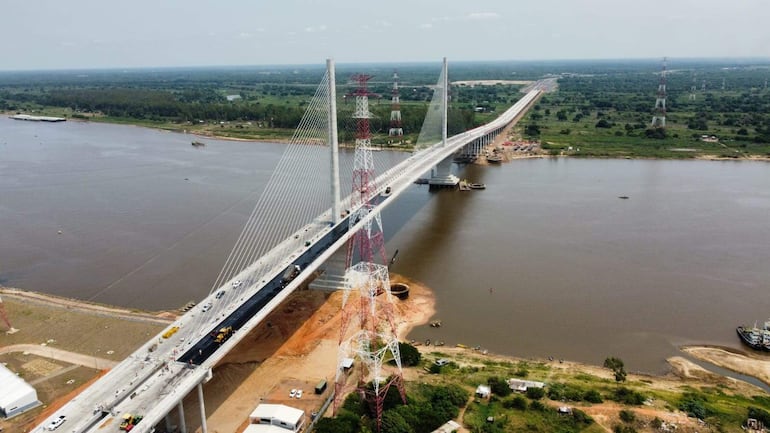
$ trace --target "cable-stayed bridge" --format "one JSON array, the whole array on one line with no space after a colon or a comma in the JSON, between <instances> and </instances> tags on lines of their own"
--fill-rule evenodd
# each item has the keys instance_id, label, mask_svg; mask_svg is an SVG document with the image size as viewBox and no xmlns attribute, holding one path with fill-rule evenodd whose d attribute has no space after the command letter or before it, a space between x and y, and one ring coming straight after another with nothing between
<instances>
[{"instance_id":1,"label":"cable-stayed bridge","mask_svg":"<svg viewBox=\"0 0 770 433\"><path fill-rule=\"evenodd\" d=\"M371 162L376 173L376 191L369 194L373 211L363 215L350 208L353 194L341 193L351 191L352 181L339 173L351 173L353 161L337 144L337 126L350 122L347 117L337 119L337 96L333 61L327 61L327 70L301 121L207 297L161 333L150 340L33 430L42 433L51 422L64 415L63 431L77 433L116 430L125 414L141 415L145 418L130 431L139 433L152 432L175 410L179 413L180 431L187 433L182 399L196 388L200 402L202 432L207 433L202 384L212 379L212 368L257 325L298 287L318 270L358 230L364 226L419 178L431 171L430 184L436 186L456 186L458 179L450 171L455 153L477 154L536 101L548 81L538 82L521 99L490 123L451 137L447 137L448 75L445 61L420 135L412 154L388 152L377 153Z\"/></svg>"}]
</instances>

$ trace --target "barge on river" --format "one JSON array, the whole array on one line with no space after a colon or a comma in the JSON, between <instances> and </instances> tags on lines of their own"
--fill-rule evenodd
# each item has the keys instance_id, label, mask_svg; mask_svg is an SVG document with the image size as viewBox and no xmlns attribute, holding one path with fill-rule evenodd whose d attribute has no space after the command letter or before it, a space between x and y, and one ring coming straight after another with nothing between
<instances>
[{"instance_id":1,"label":"barge on river","mask_svg":"<svg viewBox=\"0 0 770 433\"><path fill-rule=\"evenodd\" d=\"M763 328L758 328L756 324L752 327L744 326L742 325L737 327L736 330L739 336L744 343L753 349L764 351L770 351L770 320L765 322Z\"/></svg>"}]
</instances>

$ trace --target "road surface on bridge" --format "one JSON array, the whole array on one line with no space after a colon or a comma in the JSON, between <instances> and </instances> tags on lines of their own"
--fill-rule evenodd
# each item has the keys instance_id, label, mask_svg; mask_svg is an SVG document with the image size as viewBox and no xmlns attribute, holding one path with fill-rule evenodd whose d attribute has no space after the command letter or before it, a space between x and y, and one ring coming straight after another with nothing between
<instances>
[{"instance_id":1,"label":"road surface on bridge","mask_svg":"<svg viewBox=\"0 0 770 433\"><path fill-rule=\"evenodd\" d=\"M496 134L532 105L547 84L540 81L517 102L492 122L449 138L446 143L438 143L416 153L377 177L376 212L370 213L349 230L349 216L332 225L331 209L314 220L325 221L322 225L310 223L282 242L257 262L279 263L271 269L257 273L258 266L256 262L219 288L163 331L142 346L79 395L59 409L32 431L43 432L51 421L63 414L67 419L60 429L68 433L116 431L123 414L143 415L144 419L131 432L150 433L196 386L211 379L211 369L258 324L337 250L344 245L355 231L391 203L413 183L441 161L451 157L465 145L490 134ZM214 342L214 335L220 327L233 326L234 332L224 343ZM302 272L288 280L284 276L298 263ZM348 196L343 201L343 209L351 202ZM228 293L226 297L216 296L221 291Z\"/></svg>"}]
</instances>

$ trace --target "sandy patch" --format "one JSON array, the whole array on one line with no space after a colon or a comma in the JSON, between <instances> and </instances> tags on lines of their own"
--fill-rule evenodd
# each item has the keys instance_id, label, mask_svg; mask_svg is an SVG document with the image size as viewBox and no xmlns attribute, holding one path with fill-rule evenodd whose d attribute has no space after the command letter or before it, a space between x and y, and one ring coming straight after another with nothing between
<instances>
[{"instance_id":1,"label":"sandy patch","mask_svg":"<svg viewBox=\"0 0 770 433\"><path fill-rule=\"evenodd\" d=\"M770 386L770 358L758 355L748 355L726 350L722 348L703 346L691 346L682 348L683 351L696 358L735 372L756 378Z\"/></svg>"}]
</instances>

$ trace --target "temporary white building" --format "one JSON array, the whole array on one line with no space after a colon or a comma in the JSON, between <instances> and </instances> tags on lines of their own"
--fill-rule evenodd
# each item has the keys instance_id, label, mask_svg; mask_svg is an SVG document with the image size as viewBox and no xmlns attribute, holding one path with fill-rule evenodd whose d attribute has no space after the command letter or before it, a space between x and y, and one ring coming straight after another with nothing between
<instances>
[{"instance_id":1,"label":"temporary white building","mask_svg":"<svg viewBox=\"0 0 770 433\"><path fill-rule=\"evenodd\" d=\"M30 385L11 371L7 369L4 365L0 364L0 396L0 416L7 418L20 414L41 404L37 397L36 390Z\"/></svg>"},{"instance_id":2,"label":"temporary white building","mask_svg":"<svg viewBox=\"0 0 770 433\"><path fill-rule=\"evenodd\" d=\"M305 416L304 411L289 406L278 404L259 404L249 417L251 424L265 424L282 427L282 428L294 431L299 431L302 427L305 421Z\"/></svg>"}]
</instances>

